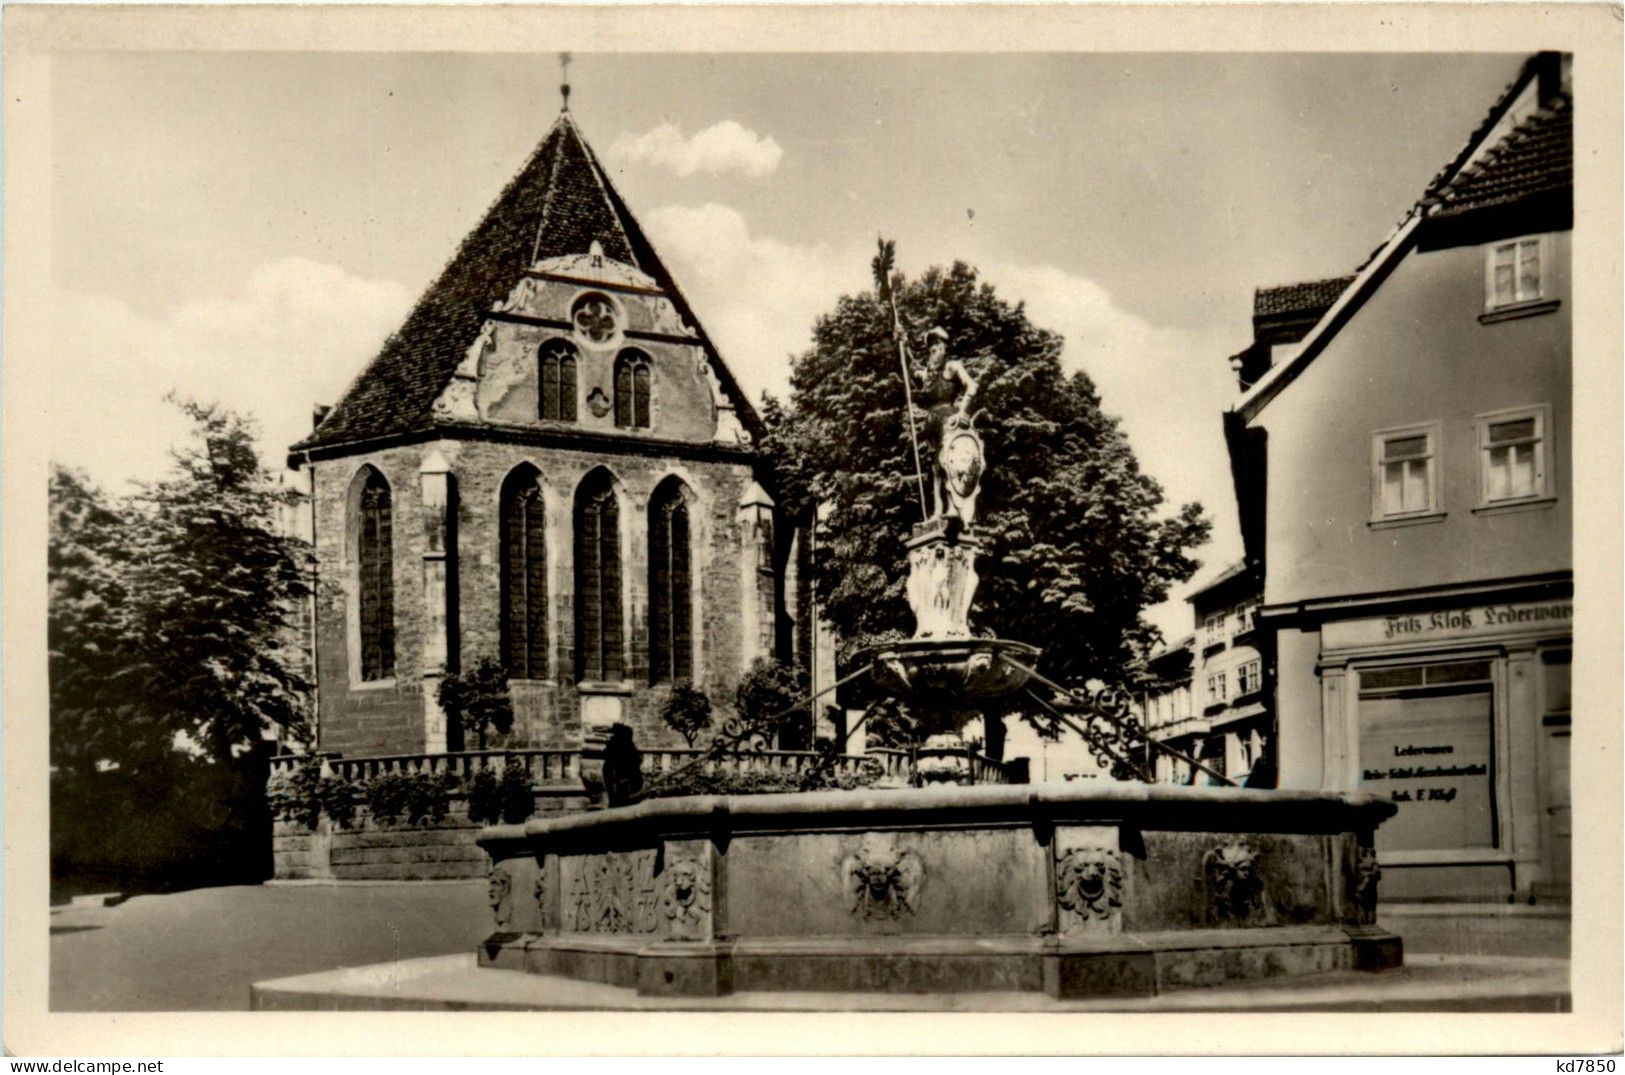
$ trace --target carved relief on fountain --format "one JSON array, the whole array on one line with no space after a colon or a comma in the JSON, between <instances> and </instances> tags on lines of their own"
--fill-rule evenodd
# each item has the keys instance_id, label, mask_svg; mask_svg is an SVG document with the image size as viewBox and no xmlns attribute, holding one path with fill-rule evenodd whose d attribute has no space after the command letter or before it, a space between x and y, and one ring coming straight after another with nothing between
<instances>
[{"instance_id":1,"label":"carved relief on fountain","mask_svg":"<svg viewBox=\"0 0 1625 1075\"><path fill-rule=\"evenodd\" d=\"M850 914L863 919L895 920L905 914L913 915L918 912L925 879L925 867L917 852L890 839L876 835L864 840L855 851L842 859L840 866L843 887L850 898Z\"/></svg>"}]
</instances>

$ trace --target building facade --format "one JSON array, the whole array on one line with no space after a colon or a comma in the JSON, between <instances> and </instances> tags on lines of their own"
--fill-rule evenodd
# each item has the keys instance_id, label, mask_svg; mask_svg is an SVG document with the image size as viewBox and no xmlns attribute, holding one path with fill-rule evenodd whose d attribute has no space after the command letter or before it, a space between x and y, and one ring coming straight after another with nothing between
<instances>
[{"instance_id":1,"label":"building facade","mask_svg":"<svg viewBox=\"0 0 1625 1075\"><path fill-rule=\"evenodd\" d=\"M1261 650L1257 616L1261 591L1257 573L1244 562L1232 565L1188 598L1194 618L1194 634L1152 655L1148 665L1150 678L1140 693L1141 719L1150 737L1202 763L1208 773L1165 751L1154 751L1151 758L1158 781L1182 784L1221 784L1214 772L1239 785L1274 787L1273 741L1276 736L1271 708L1269 667Z\"/></svg>"},{"instance_id":2,"label":"building facade","mask_svg":"<svg viewBox=\"0 0 1625 1075\"><path fill-rule=\"evenodd\" d=\"M578 747L585 730L625 721L642 744L682 745L657 715L674 684L693 681L725 709L739 678L757 657L781 655L792 638L783 609L790 534L781 532L772 499L757 481L759 419L566 110L373 362L289 455L309 481L317 577L314 621L319 749L348 755L434 752L464 748L463 729L448 723L436 699L442 678L489 656L505 667L517 715L503 746Z\"/></svg>"},{"instance_id":3,"label":"building facade","mask_svg":"<svg viewBox=\"0 0 1625 1075\"><path fill-rule=\"evenodd\" d=\"M1569 876L1569 693L1572 610L1571 359L1572 98L1566 57L1543 53L1531 59L1466 147L1437 177L1405 220L1354 277L1344 280L1295 350L1233 360L1246 392L1225 420L1247 552L1263 573L1261 624L1277 666L1280 786L1371 791L1397 802L1400 811L1377 835L1385 894L1400 897L1530 899L1565 895Z\"/></svg>"}]
</instances>

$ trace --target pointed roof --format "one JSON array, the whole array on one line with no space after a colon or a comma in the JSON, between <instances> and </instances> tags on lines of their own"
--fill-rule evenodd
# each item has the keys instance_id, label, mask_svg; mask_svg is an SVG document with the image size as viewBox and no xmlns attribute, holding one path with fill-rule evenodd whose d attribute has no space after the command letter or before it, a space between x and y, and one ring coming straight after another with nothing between
<instances>
[{"instance_id":1,"label":"pointed roof","mask_svg":"<svg viewBox=\"0 0 1625 1075\"><path fill-rule=\"evenodd\" d=\"M1573 170L1572 93L1567 84L1565 56L1552 51L1532 55L1460 153L1430 183L1427 190L1320 317L1297 354L1264 375L1229 410L1249 423L1308 367L1403 258L1418 245L1424 229L1433 229L1434 240L1483 241L1451 226L1484 215L1495 215L1519 230L1571 227ZM1561 211L1538 219L1530 207L1543 203ZM1515 107L1523 100L1533 105L1527 112Z\"/></svg>"},{"instance_id":2,"label":"pointed roof","mask_svg":"<svg viewBox=\"0 0 1625 1075\"><path fill-rule=\"evenodd\" d=\"M539 259L586 252L597 241L606 257L634 265L655 279L683 320L692 325L741 421L755 437L764 432L759 418L651 245L567 112L562 112L547 135L415 305L412 311L310 436L291 447L296 452L430 429L435 423L430 410L483 325L484 312L508 295L522 272Z\"/></svg>"}]
</instances>

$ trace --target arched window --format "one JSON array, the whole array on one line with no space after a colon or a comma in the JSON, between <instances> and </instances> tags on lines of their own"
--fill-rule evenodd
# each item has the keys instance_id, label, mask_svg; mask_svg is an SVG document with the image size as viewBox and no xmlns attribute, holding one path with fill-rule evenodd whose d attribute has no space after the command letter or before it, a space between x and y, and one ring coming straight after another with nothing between
<instances>
[{"instance_id":1,"label":"arched window","mask_svg":"<svg viewBox=\"0 0 1625 1075\"><path fill-rule=\"evenodd\" d=\"M616 361L615 380L615 423L619 428L650 429L650 402L651 366L649 357L641 351L627 348L619 354Z\"/></svg>"},{"instance_id":2,"label":"arched window","mask_svg":"<svg viewBox=\"0 0 1625 1075\"><path fill-rule=\"evenodd\" d=\"M690 679L693 675L693 614L691 573L689 513L681 482L673 478L661 483L651 500L649 508L650 678L653 683Z\"/></svg>"},{"instance_id":3,"label":"arched window","mask_svg":"<svg viewBox=\"0 0 1625 1075\"><path fill-rule=\"evenodd\" d=\"M591 472L577 490L574 511L575 608L576 675L578 680L617 680L623 677L621 582L618 513L612 478L602 469Z\"/></svg>"},{"instance_id":4,"label":"arched window","mask_svg":"<svg viewBox=\"0 0 1625 1075\"><path fill-rule=\"evenodd\" d=\"M577 362L573 345L563 339L552 339L543 344L539 353L539 378L540 386L539 415L541 419L574 422L577 418Z\"/></svg>"},{"instance_id":5,"label":"arched window","mask_svg":"<svg viewBox=\"0 0 1625 1075\"><path fill-rule=\"evenodd\" d=\"M395 635L393 593L393 529L391 492L387 482L378 470L367 466L358 504L359 627L361 679L367 682L393 677L395 668Z\"/></svg>"},{"instance_id":6,"label":"arched window","mask_svg":"<svg viewBox=\"0 0 1625 1075\"><path fill-rule=\"evenodd\" d=\"M501 525L501 562L500 585L502 648L507 675L519 679L542 679L547 677L547 570L545 536L545 513L538 471L527 464L513 471L502 486L500 507Z\"/></svg>"}]
</instances>

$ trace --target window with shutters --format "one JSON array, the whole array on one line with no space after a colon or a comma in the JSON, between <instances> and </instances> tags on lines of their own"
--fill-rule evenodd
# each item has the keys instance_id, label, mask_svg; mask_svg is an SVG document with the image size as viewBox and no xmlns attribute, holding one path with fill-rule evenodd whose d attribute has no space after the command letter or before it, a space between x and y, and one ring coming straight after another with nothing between
<instances>
[{"instance_id":1,"label":"window with shutters","mask_svg":"<svg viewBox=\"0 0 1625 1075\"><path fill-rule=\"evenodd\" d=\"M689 510L680 480L668 479L657 488L649 507L650 678L653 683L687 680L693 678L693 608Z\"/></svg>"},{"instance_id":2,"label":"window with shutters","mask_svg":"<svg viewBox=\"0 0 1625 1075\"><path fill-rule=\"evenodd\" d=\"M576 674L578 681L620 680L624 674L622 635L622 592L618 508L612 479L607 471L601 469L591 472L577 490L574 511L575 617Z\"/></svg>"},{"instance_id":3,"label":"window with shutters","mask_svg":"<svg viewBox=\"0 0 1625 1075\"><path fill-rule=\"evenodd\" d=\"M615 367L615 393L614 406L616 427L630 429L650 429L651 363L647 354L635 349L625 349L618 355Z\"/></svg>"},{"instance_id":4,"label":"window with shutters","mask_svg":"<svg viewBox=\"0 0 1625 1075\"><path fill-rule=\"evenodd\" d=\"M510 474L501 491L500 524L501 557L500 586L502 649L507 674L514 679L545 679L549 675L547 637L547 569L544 503L537 468L525 464Z\"/></svg>"},{"instance_id":5,"label":"window with shutters","mask_svg":"<svg viewBox=\"0 0 1625 1075\"><path fill-rule=\"evenodd\" d=\"M383 475L375 468L367 467L358 503L357 552L360 677L362 681L377 681L392 678L395 670L395 640L393 578L393 528L391 491Z\"/></svg>"},{"instance_id":6,"label":"window with shutters","mask_svg":"<svg viewBox=\"0 0 1625 1075\"><path fill-rule=\"evenodd\" d=\"M1373 522L1423 520L1438 518L1441 514L1438 493L1437 459L1440 453L1439 423L1434 422L1377 432L1372 439Z\"/></svg>"},{"instance_id":7,"label":"window with shutters","mask_svg":"<svg viewBox=\"0 0 1625 1075\"><path fill-rule=\"evenodd\" d=\"M553 339L543 344L539 352L539 378L540 386L539 417L544 420L571 422L577 421L577 360L574 346L565 340Z\"/></svg>"},{"instance_id":8,"label":"window with shutters","mask_svg":"<svg viewBox=\"0 0 1625 1075\"><path fill-rule=\"evenodd\" d=\"M1549 409L1545 404L1480 415L1475 418L1479 445L1480 507L1537 501L1550 497Z\"/></svg>"}]
</instances>

